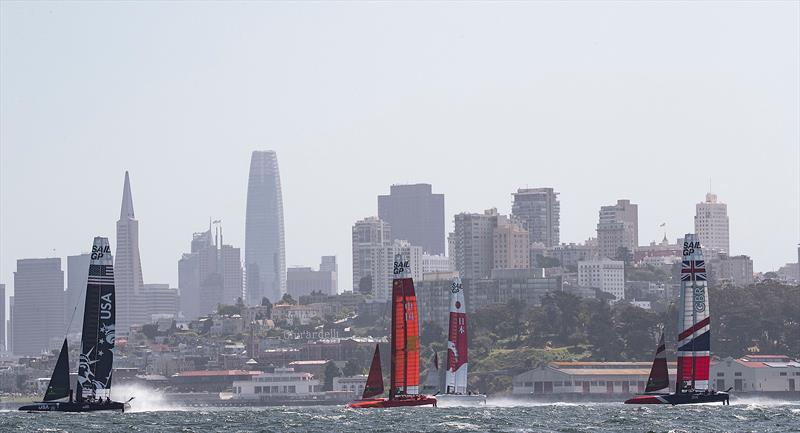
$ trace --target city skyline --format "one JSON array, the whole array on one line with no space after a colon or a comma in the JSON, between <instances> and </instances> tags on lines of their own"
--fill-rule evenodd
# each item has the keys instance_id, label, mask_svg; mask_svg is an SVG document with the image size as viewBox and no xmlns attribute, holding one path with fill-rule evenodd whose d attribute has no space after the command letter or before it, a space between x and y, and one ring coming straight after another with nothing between
<instances>
[{"instance_id":1,"label":"city skyline","mask_svg":"<svg viewBox=\"0 0 800 433\"><path fill-rule=\"evenodd\" d=\"M210 218L225 220L227 242L245 248L245 203L249 154L255 150L275 150L280 158L286 233L286 265L315 265L322 253L339 256L341 288L350 288L351 227L355 221L378 214L375 200L393 184L428 183L445 197L445 233L453 231L453 215L496 207L501 214L511 214L511 194L520 188L553 187L560 195L560 242L581 242L596 233L598 208L624 198L639 205L639 244L662 239L664 221L669 240L694 231L695 207L710 189L728 206L731 254L750 254L757 271L773 270L796 259L800 228L797 110L797 30L784 24L791 14L779 6L712 9L701 5L661 5L651 9L666 18L647 28L632 23L649 21L635 8L622 6L601 25L590 7L566 19L568 8L517 6L487 11L507 24L457 38L464 26L477 29L486 10L476 6L445 11L434 7L422 15L418 6L393 6L399 18L374 17L385 30L364 27L362 11L351 17L323 7L314 22L335 33L329 43L303 37L309 27L292 28L279 22L292 13L280 5L248 6L236 31L187 24L177 35L145 8L125 26L117 26L125 10L113 5L85 16L52 3L42 8L3 4L0 145L0 281L12 295L15 259L75 255L86 251L95 235L114 237L121 175L128 169L135 178L143 279L177 285L176 262L185 248L187 234ZM203 22L214 22L213 15L172 5L158 10L172 20L187 12ZM586 25L592 43L547 21ZM50 62L63 62L65 56L92 63L90 69L71 62L68 73L57 73ZM291 60L290 70L255 61L254 55ZM111 64L160 64L155 71L116 68ZM408 39L403 20L419 20L420 33ZM421 78L403 64L430 65L431 73ZM561 37L561 51L535 41L551 39ZM754 21L774 23L769 27L741 33ZM617 53L639 56L641 62L630 66ZM582 61L597 65L592 76L581 72ZM105 52L110 63L92 59L88 52ZM142 28L152 29L153 38L134 39ZM287 48L273 44L288 35L294 38ZM507 50L530 53L510 62ZM680 35L670 31L675 20L685 25ZM173 61L173 49L182 50L181 65ZM25 45L7 35L30 35ZM291 52L308 52L308 59L291 58ZM642 32L642 38L629 38L630 31ZM759 149L753 155L737 149ZM686 162L687 151L698 155Z\"/></svg>"}]
</instances>

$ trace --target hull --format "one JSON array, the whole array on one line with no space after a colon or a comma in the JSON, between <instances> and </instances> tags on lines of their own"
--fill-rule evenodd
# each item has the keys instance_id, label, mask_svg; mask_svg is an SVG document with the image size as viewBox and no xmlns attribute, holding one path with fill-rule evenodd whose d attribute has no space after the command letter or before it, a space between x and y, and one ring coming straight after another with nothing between
<instances>
[{"instance_id":1,"label":"hull","mask_svg":"<svg viewBox=\"0 0 800 433\"><path fill-rule=\"evenodd\" d=\"M383 408L400 407L419 406L430 405L436 407L437 403L437 399L435 397L424 395L420 395L416 396L411 396L392 399L381 398L373 399L365 399L352 402L347 405L348 408Z\"/></svg>"},{"instance_id":2,"label":"hull","mask_svg":"<svg viewBox=\"0 0 800 433\"><path fill-rule=\"evenodd\" d=\"M119 411L123 412L127 409L130 409L130 404L113 401L109 403L69 402L44 402L23 406L17 410L32 412L83 412L106 411Z\"/></svg>"},{"instance_id":3,"label":"hull","mask_svg":"<svg viewBox=\"0 0 800 433\"><path fill-rule=\"evenodd\" d=\"M480 394L440 394L436 396L439 403L440 403L444 406L474 406L485 405L487 400L486 395Z\"/></svg>"},{"instance_id":4,"label":"hull","mask_svg":"<svg viewBox=\"0 0 800 433\"><path fill-rule=\"evenodd\" d=\"M638 395L624 402L626 404L668 404L672 405L693 404L720 402L724 405L729 404L730 396L727 392L697 392L693 393L685 393L677 394L673 393L667 394Z\"/></svg>"}]
</instances>

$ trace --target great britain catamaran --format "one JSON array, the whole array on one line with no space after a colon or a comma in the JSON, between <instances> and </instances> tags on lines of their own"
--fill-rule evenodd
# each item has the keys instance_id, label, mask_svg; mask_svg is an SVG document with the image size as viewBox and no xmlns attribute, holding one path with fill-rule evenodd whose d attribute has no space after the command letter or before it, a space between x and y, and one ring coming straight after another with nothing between
<instances>
[{"instance_id":1,"label":"great britain catamaran","mask_svg":"<svg viewBox=\"0 0 800 433\"><path fill-rule=\"evenodd\" d=\"M669 382L663 334L658 346L645 393L625 401L626 404L669 404L673 405L686 404L720 402L724 405L729 404L729 392L710 389L709 371L710 367L710 319L706 269L699 238L694 234L687 234L684 241L681 274L681 287L678 307L680 332L678 336L677 353L678 360L677 367L676 389L674 393L669 393Z\"/></svg>"},{"instance_id":2,"label":"great britain catamaran","mask_svg":"<svg viewBox=\"0 0 800 433\"><path fill-rule=\"evenodd\" d=\"M123 411L130 407L129 402L117 402L110 399L113 360L113 351L115 343L115 292L113 262L108 240L104 237L95 237L91 253L86 292L78 373L78 378L74 395L69 383L69 368L68 345L65 338L50 381L42 402L20 407L19 410L33 412L62 412Z\"/></svg>"},{"instance_id":3,"label":"great britain catamaran","mask_svg":"<svg viewBox=\"0 0 800 433\"><path fill-rule=\"evenodd\" d=\"M452 281L450 293L450 302L447 353L447 369L445 375L445 392L437 397L441 403L451 405L466 404L486 404L486 395L468 392L468 340L466 308L463 288L460 278L456 277Z\"/></svg>"},{"instance_id":4,"label":"great britain catamaran","mask_svg":"<svg viewBox=\"0 0 800 433\"><path fill-rule=\"evenodd\" d=\"M400 255L396 255L394 259L391 310L391 365L389 398L378 397L384 392L378 347L375 351L367 382L361 399L347 404L351 408L382 408L431 405L436 406L437 401L436 397L420 394L419 359L420 352L419 327L415 291L410 272L409 262Z\"/></svg>"}]
</instances>

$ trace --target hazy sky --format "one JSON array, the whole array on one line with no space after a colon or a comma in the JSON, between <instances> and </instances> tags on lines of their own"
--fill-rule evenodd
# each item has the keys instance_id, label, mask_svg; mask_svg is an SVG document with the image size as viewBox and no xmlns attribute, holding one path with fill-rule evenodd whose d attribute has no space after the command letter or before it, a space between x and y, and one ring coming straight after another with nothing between
<instances>
[{"instance_id":1,"label":"hazy sky","mask_svg":"<svg viewBox=\"0 0 800 433\"><path fill-rule=\"evenodd\" d=\"M377 195L388 193L390 183L427 182L445 196L448 228L455 213L497 207L502 214L511 211L511 194L517 187L554 186L561 195L561 241L578 243L595 234L599 207L627 197L639 205L640 244L662 238L662 221L671 240L693 229L694 204L703 200L711 177L714 192L729 206L732 253L752 255L756 271L771 270L796 259L800 228L800 11L799 2L527 3L314 3L129 2L101 3L0 2L0 280L11 289L16 258L65 256L89 250L94 235L108 235L115 249L115 222L119 217L124 171L130 170L145 282L177 283L177 261L188 248L192 233L206 228L209 218L222 219L226 242L243 248L247 173L252 149L277 150L283 187L287 265L318 265L320 255L338 255L341 289L351 287L351 226L357 219L377 214Z\"/></svg>"}]
</instances>

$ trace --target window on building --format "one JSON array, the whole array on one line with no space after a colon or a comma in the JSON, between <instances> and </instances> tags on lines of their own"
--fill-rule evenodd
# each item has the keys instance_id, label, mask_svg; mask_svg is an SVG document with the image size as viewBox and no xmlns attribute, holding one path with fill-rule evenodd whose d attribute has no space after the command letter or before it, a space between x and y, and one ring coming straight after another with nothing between
<instances>
[{"instance_id":1,"label":"window on building","mask_svg":"<svg viewBox=\"0 0 800 433\"><path fill-rule=\"evenodd\" d=\"M263 393L262 392L262 388L261 386L257 386L254 388L254 392L257 394Z\"/></svg>"},{"instance_id":2,"label":"window on building","mask_svg":"<svg viewBox=\"0 0 800 433\"><path fill-rule=\"evenodd\" d=\"M779 375L782 376L787 376L787 373L785 372L780 372Z\"/></svg>"},{"instance_id":3,"label":"window on building","mask_svg":"<svg viewBox=\"0 0 800 433\"><path fill-rule=\"evenodd\" d=\"M741 372L735 372L734 375L735 376L739 377L743 375L742 374Z\"/></svg>"},{"instance_id":4,"label":"window on building","mask_svg":"<svg viewBox=\"0 0 800 433\"><path fill-rule=\"evenodd\" d=\"M717 372L716 376L719 377L724 377L724 372Z\"/></svg>"}]
</instances>

